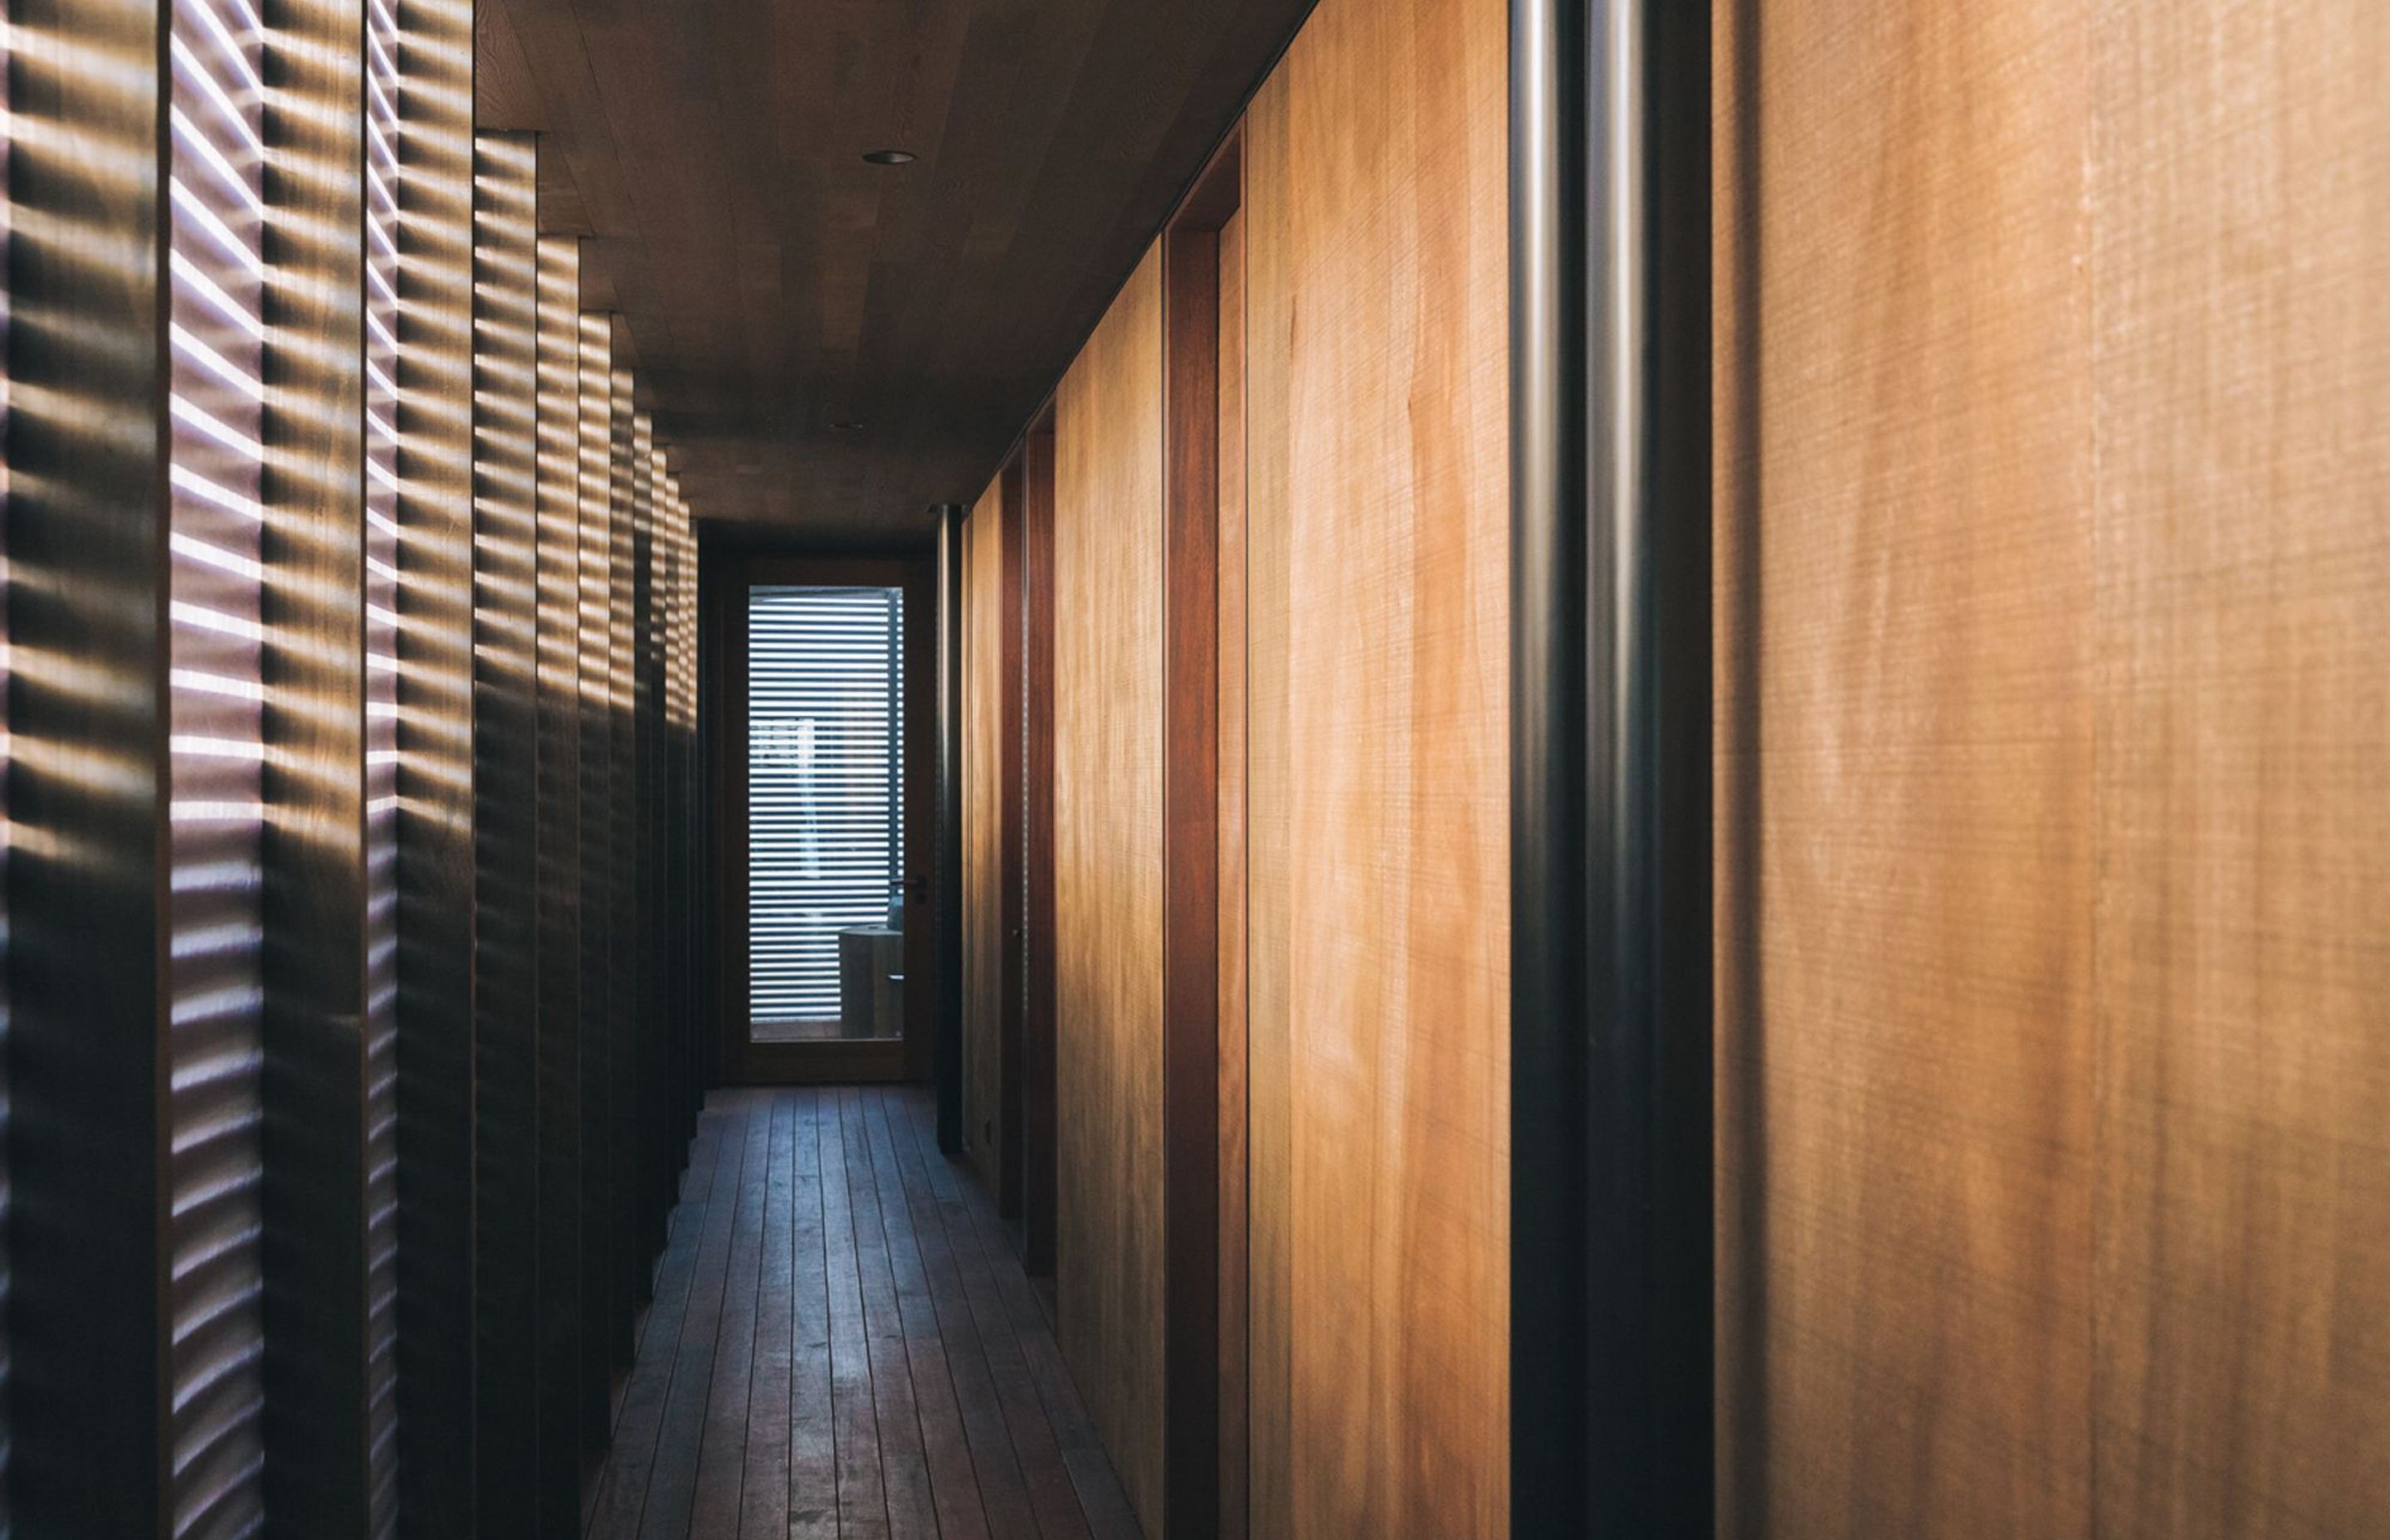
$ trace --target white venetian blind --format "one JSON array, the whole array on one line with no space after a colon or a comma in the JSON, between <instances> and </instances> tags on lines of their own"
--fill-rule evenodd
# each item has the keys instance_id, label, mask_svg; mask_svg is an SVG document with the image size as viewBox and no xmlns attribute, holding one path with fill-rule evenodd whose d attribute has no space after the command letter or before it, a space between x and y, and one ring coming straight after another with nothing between
<instances>
[{"instance_id":1,"label":"white venetian blind","mask_svg":"<svg viewBox=\"0 0 2390 1540\"><path fill-rule=\"evenodd\" d=\"M261 53L263 29L247 0L173 0L171 24L171 566L172 872L170 1240L173 1521L175 1535L249 1534L260 1526L262 1319L259 1245L262 781L261 474L263 231Z\"/></svg>"},{"instance_id":2,"label":"white venetian blind","mask_svg":"<svg viewBox=\"0 0 2390 1540\"><path fill-rule=\"evenodd\" d=\"M901 810L902 590L895 588L755 586L748 593L750 1013L758 1025L832 1021L840 1016L838 932L850 927L884 925L903 880Z\"/></svg>"}]
</instances>

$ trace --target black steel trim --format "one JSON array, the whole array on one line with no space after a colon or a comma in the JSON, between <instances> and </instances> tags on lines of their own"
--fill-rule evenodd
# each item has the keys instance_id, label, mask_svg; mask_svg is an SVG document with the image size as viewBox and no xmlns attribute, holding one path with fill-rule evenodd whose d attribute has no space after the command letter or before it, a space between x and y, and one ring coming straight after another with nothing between
<instances>
[{"instance_id":1,"label":"black steel trim","mask_svg":"<svg viewBox=\"0 0 2390 1540\"><path fill-rule=\"evenodd\" d=\"M937 507L936 553L937 614L937 782L938 832L935 892L938 958L933 1065L938 1144L947 1156L960 1156L963 1149L962 1071L963 967L961 869L962 849L960 779L962 628L961 535L968 507L949 503Z\"/></svg>"},{"instance_id":2,"label":"black steel trim","mask_svg":"<svg viewBox=\"0 0 2390 1540\"><path fill-rule=\"evenodd\" d=\"M1512 1532L1518 1534L1708 1535L1715 1508L1710 1006L1709 43L1705 12L1636 0L1513 0L1511 45L1512 515Z\"/></svg>"}]
</instances>

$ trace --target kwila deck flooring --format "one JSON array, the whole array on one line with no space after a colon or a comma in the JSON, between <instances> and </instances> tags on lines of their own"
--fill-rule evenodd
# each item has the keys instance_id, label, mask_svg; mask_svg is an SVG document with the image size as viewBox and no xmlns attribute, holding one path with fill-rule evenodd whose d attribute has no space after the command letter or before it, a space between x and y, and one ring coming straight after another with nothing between
<instances>
[{"instance_id":1,"label":"kwila deck flooring","mask_svg":"<svg viewBox=\"0 0 2390 1540\"><path fill-rule=\"evenodd\" d=\"M592 1490L588 1532L597 1540L830 1540L835 1537L1134 1538L1142 1534L1064 1368L1047 1317L983 1190L937 1151L928 1093L906 1087L717 1091L703 1114L633 1370L623 1389L612 1449Z\"/></svg>"}]
</instances>

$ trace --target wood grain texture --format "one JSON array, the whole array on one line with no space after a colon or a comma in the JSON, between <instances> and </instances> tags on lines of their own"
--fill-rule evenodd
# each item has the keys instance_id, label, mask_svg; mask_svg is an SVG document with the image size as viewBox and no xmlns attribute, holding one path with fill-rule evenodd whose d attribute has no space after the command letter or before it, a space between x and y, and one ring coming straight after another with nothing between
<instances>
[{"instance_id":1,"label":"wood grain texture","mask_svg":"<svg viewBox=\"0 0 2390 1540\"><path fill-rule=\"evenodd\" d=\"M1030 1274L1042 1277L1053 1273L1058 1200L1054 901L1054 575L1053 571L1054 440L1050 427L1032 429L1022 450L1024 789L1023 793L1024 925L1022 1053L1023 1263Z\"/></svg>"},{"instance_id":2,"label":"wood grain texture","mask_svg":"<svg viewBox=\"0 0 2390 1540\"><path fill-rule=\"evenodd\" d=\"M2390 1534L2390 165L2380 61L2390 50L2390 11L2358 0L2102 7L2095 28L2090 253L2098 732L2097 1026L2096 1534L2193 1540Z\"/></svg>"},{"instance_id":3,"label":"wood grain texture","mask_svg":"<svg viewBox=\"0 0 2390 1540\"><path fill-rule=\"evenodd\" d=\"M537 391L538 824L539 1128L540 1512L543 1522L569 1527L579 1517L584 1353L581 1185L583 1180L580 810L580 383L577 243L562 237L538 238Z\"/></svg>"},{"instance_id":4,"label":"wood grain texture","mask_svg":"<svg viewBox=\"0 0 2390 1540\"><path fill-rule=\"evenodd\" d=\"M999 721L996 871L1000 954L997 975L999 1121L995 1195L1000 1218L1022 1219L1025 1199L1028 853L1026 562L1028 545L1025 533L1026 458L1018 453L998 475L1004 501L1010 513L1003 521L999 547Z\"/></svg>"},{"instance_id":5,"label":"wood grain texture","mask_svg":"<svg viewBox=\"0 0 2390 1540\"><path fill-rule=\"evenodd\" d=\"M1138 267L1064 379L1056 397L1054 524L1055 854L1059 1336L1091 1417L1149 1532L1161 1534L1163 1363L1162 1061L1163 409L1161 260L1157 246Z\"/></svg>"},{"instance_id":6,"label":"wood grain texture","mask_svg":"<svg viewBox=\"0 0 2390 1540\"><path fill-rule=\"evenodd\" d=\"M1248 317L1251 1024L1253 1075L1285 1082L1253 1099L1254 1534L1314 1536L1384 1534L1488 1536L1507 1533L1508 391L1506 7L1496 0L1325 0L1248 112L1245 203Z\"/></svg>"},{"instance_id":7,"label":"wood grain texture","mask_svg":"<svg viewBox=\"0 0 2390 1540\"><path fill-rule=\"evenodd\" d=\"M264 691L263 1277L264 1343L264 1504L277 1534L387 1534L392 1493L378 1485L396 1450L379 1444L379 1391L388 1372L370 1303L388 1249L376 1153L383 1123L390 1002L377 991L377 949L390 920L379 908L382 820L372 815L367 794L365 376L356 352L365 326L363 121L345 109L364 93L362 12L323 0L285 0L266 12L290 41L276 52L287 65L263 132L278 153L266 195L280 212L263 245L276 279L267 289L263 319L278 332L265 360L263 567Z\"/></svg>"},{"instance_id":8,"label":"wood grain texture","mask_svg":"<svg viewBox=\"0 0 2390 1540\"><path fill-rule=\"evenodd\" d=\"M472 1448L473 1236L471 1046L474 791L469 764L474 664L470 578L432 555L470 545L474 435L474 174L471 6L454 0L405 0L388 9L400 35L398 252L392 452L400 571L415 569L414 580L398 584L400 674L367 709L396 711L378 747L399 757L383 790L396 792L396 1148L406 1180L397 1196L396 1352L399 1508L429 1532L460 1529L472 1521L469 1481L495 1463ZM535 512L527 484L520 500L513 580L524 585L505 601L514 626L512 749L522 760L521 800L506 816L518 887L510 895L520 952L513 979L529 1029L536 1016L536 847ZM536 1332L518 1366L524 1452L535 1456ZM515 1126L537 1130L536 1038L523 1041ZM518 1212L528 1227L535 1219L537 1143L518 1147L528 1170L508 1176L527 1203ZM516 301L533 322L536 250L524 249ZM536 410L529 379L514 394L527 438ZM525 1244L523 1296L533 1298L536 1251Z\"/></svg>"},{"instance_id":9,"label":"wood grain texture","mask_svg":"<svg viewBox=\"0 0 2390 1540\"><path fill-rule=\"evenodd\" d=\"M667 9L579 0L481 0L482 67L476 83L482 126L541 130L546 228L589 236L590 308L619 308L662 429L686 453L686 490L710 519L768 520L849 542L926 534L924 508L972 496L1080 343L1251 85L1306 8L1304 0L920 0L902 6L845 0L687 0ZM886 145L918 153L908 167L866 165L861 152Z\"/></svg>"},{"instance_id":10,"label":"wood grain texture","mask_svg":"<svg viewBox=\"0 0 2390 1540\"><path fill-rule=\"evenodd\" d=\"M1291 202L1257 197L1257 188L1291 174L1288 82L1281 72L1266 81L1250 105L1242 132L1247 198L1239 216L1245 244L1246 366L1245 645L1246 849L1245 1012L1248 1084L1246 1184L1248 1289L1247 1473L1249 1533L1260 1540L1281 1540L1292 1534L1291 1339L1291 1029L1290 983L1292 894L1290 836L1291 764L1289 712L1290 552L1294 511L1289 494L1289 435L1262 426L1285 420L1290 402L1291 331L1256 325L1259 304L1291 292Z\"/></svg>"},{"instance_id":11,"label":"wood grain texture","mask_svg":"<svg viewBox=\"0 0 2390 1540\"><path fill-rule=\"evenodd\" d=\"M1132 1537L1139 1534L1062 1369L1049 1331L983 1191L935 1148L927 1087L726 1089L709 1097L612 1444L598 1474L591 1535L648 1534L673 1540L835 1540L835 1536Z\"/></svg>"},{"instance_id":12,"label":"wood grain texture","mask_svg":"<svg viewBox=\"0 0 2390 1540\"><path fill-rule=\"evenodd\" d=\"M1720 34L1719 587L1721 1479L1728 1534L2261 1535L2367 1534L2389 1523L2390 1055L2383 1041L2386 709L2384 326L2383 108L2367 65L2389 40L2377 8L2331 2L2271 7L2220 2L2180 7L1985 7L1850 19L1799 6L1733 13Z\"/></svg>"},{"instance_id":13,"label":"wood grain texture","mask_svg":"<svg viewBox=\"0 0 2390 1540\"><path fill-rule=\"evenodd\" d=\"M1002 879L1003 675L1002 542L1007 512L1000 476L976 502L963 527L962 705L961 709L964 1142L970 1161L993 1188L999 1180L1004 1112L1001 1076L1004 930Z\"/></svg>"},{"instance_id":14,"label":"wood grain texture","mask_svg":"<svg viewBox=\"0 0 2390 1540\"><path fill-rule=\"evenodd\" d=\"M464 1009L451 1020L467 1050L455 1056L407 1055L401 1106L455 1100L468 1112L452 1130L420 1112L406 1121L449 1136L409 1149L411 1175L443 1175L453 1162L470 1179L453 1207L469 1221L453 1239L426 1226L408 1235L412 1254L460 1263L461 1306L421 1321L423 1340L455 1334L467 1375L451 1405L418 1404L406 1435L430 1445L431 1469L473 1482L466 1510L493 1531L537 1535L539 1265L538 776L537 704L538 287L534 147L528 136L485 135L473 142L469 497L456 506L466 517L418 525L421 539L439 543L413 570L440 572L442 551L469 550L462 617L426 616L419 636L462 644L464 701L428 699L410 716L424 728L462 718L465 735L426 731L408 767L432 785L413 789L424 806L439 808L448 787L462 789L470 881L461 896L430 891L402 913L404 942L462 942L455 956L427 958L401 1001L411 1012L448 1005L443 971L461 974ZM447 681L429 666L405 676L411 691ZM460 1453L440 1445L453 1424L471 1440ZM436 1031L447 1015L427 1011Z\"/></svg>"},{"instance_id":15,"label":"wood grain texture","mask_svg":"<svg viewBox=\"0 0 2390 1540\"><path fill-rule=\"evenodd\" d=\"M1218 1210L1217 1241L1220 1527L1221 1540L1241 1540L1248 1532L1247 1460L1249 1398L1247 1184L1248 1078L1246 1013L1247 834L1246 829L1246 536L1244 230L1241 215L1232 215L1218 232L1217 361L1217 729L1216 765Z\"/></svg>"},{"instance_id":16,"label":"wood grain texture","mask_svg":"<svg viewBox=\"0 0 2390 1540\"><path fill-rule=\"evenodd\" d=\"M1837 7L1795 4L1734 11L1718 47L1716 726L1721 1534L2081 1535L2089 1482L2092 756L2086 287L2083 282L2086 41L2079 6L1895 6L1859 21Z\"/></svg>"},{"instance_id":17,"label":"wood grain texture","mask_svg":"<svg viewBox=\"0 0 2390 1540\"><path fill-rule=\"evenodd\" d=\"M606 316L583 314L578 317L578 894L581 1039L581 1344L585 1449L602 1447L608 1435L608 1384L620 1328L613 1308L617 1268L612 1235L610 1097L615 1063L608 949L612 939L610 892L617 858L610 815L611 790L607 715L611 682L610 578L612 507L609 456L613 436L612 329Z\"/></svg>"},{"instance_id":18,"label":"wood grain texture","mask_svg":"<svg viewBox=\"0 0 2390 1540\"><path fill-rule=\"evenodd\" d=\"M26 0L9 7L8 418L6 427L7 828L8 1519L17 1534L152 1534L173 1522L170 1330L156 1315L170 1281L171 1044L172 732L168 435L156 417L173 372L159 336L172 302L167 263L168 40L154 4Z\"/></svg>"}]
</instances>

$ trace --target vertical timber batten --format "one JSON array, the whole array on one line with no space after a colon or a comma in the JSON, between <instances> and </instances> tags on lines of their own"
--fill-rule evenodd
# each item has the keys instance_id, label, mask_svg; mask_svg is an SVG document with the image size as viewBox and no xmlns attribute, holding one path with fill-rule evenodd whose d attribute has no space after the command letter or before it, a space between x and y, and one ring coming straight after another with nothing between
<instances>
[{"instance_id":1,"label":"vertical timber batten","mask_svg":"<svg viewBox=\"0 0 2390 1540\"><path fill-rule=\"evenodd\" d=\"M398 547L397 756L397 1334L399 1506L404 1534L471 1534L476 1470L474 1210L473 849L471 507L473 437L473 14L470 0L399 0L394 9L398 82L396 442Z\"/></svg>"},{"instance_id":2,"label":"vertical timber batten","mask_svg":"<svg viewBox=\"0 0 2390 1540\"><path fill-rule=\"evenodd\" d=\"M21 0L10 8L8 110L20 129L9 146L7 519L9 664L8 849L9 1517L19 1532L145 1540L167 1522L165 1143L168 817L167 538L166 17L154 0Z\"/></svg>"},{"instance_id":3,"label":"vertical timber batten","mask_svg":"<svg viewBox=\"0 0 2390 1540\"><path fill-rule=\"evenodd\" d=\"M475 1475L481 1520L488 1534L535 1534L539 1448L535 1404L539 1331L540 1124L537 896L537 629L538 325L535 146L528 135L484 135L475 143L473 459L471 765L474 815L472 988L474 1276L476 1290L473 1422L482 1467Z\"/></svg>"},{"instance_id":4,"label":"vertical timber batten","mask_svg":"<svg viewBox=\"0 0 2390 1540\"><path fill-rule=\"evenodd\" d=\"M326 0L280 0L263 10L276 41L268 64L267 395L263 490L265 734L263 1120L265 1513L269 1536L379 1535L388 1524L387 1498L376 1491L369 1309L368 1142L371 1098L366 747L363 136L360 115L342 107L363 99L363 9Z\"/></svg>"},{"instance_id":5,"label":"vertical timber batten","mask_svg":"<svg viewBox=\"0 0 2390 1540\"><path fill-rule=\"evenodd\" d=\"M537 458L537 783L539 1099L539 1273L538 1506L545 1534L574 1528L580 1513L584 1307L581 1279L583 1226L580 796L580 353L578 245L569 237L538 238Z\"/></svg>"}]
</instances>

